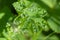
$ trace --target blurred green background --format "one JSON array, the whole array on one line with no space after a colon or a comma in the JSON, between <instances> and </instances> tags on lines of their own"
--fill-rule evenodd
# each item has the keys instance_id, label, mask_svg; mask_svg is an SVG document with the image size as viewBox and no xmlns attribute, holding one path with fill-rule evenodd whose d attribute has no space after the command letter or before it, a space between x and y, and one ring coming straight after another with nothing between
<instances>
[{"instance_id":1,"label":"blurred green background","mask_svg":"<svg viewBox=\"0 0 60 40\"><path fill-rule=\"evenodd\" d=\"M0 40L60 40L60 0L0 0Z\"/></svg>"}]
</instances>

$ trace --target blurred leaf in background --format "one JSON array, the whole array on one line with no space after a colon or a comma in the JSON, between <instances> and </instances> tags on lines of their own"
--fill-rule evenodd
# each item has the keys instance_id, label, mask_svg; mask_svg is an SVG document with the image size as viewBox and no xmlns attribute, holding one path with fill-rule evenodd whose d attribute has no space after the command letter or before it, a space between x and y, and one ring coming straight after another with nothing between
<instances>
[{"instance_id":1,"label":"blurred leaf in background","mask_svg":"<svg viewBox=\"0 0 60 40\"><path fill-rule=\"evenodd\" d=\"M54 8L56 6L57 2L57 0L41 0L41 1L51 8Z\"/></svg>"},{"instance_id":2,"label":"blurred leaf in background","mask_svg":"<svg viewBox=\"0 0 60 40\"><path fill-rule=\"evenodd\" d=\"M1 11L0 9L0 18L1 16L0 21L0 32L4 31L2 30L5 29L6 29L6 24L12 16L13 19L13 14L11 12L8 7L4 7Z\"/></svg>"}]
</instances>

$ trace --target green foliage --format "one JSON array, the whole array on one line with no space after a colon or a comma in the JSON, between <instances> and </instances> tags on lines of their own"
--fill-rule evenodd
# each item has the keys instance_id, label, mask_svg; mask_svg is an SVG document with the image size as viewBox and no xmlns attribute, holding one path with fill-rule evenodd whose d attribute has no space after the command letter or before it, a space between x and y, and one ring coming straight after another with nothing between
<instances>
[{"instance_id":1,"label":"green foliage","mask_svg":"<svg viewBox=\"0 0 60 40\"><path fill-rule=\"evenodd\" d=\"M2 4L0 8L0 37L3 37L1 38L0 39L1 40L59 40L60 38L60 11L59 13L60 9L60 2L57 1L59 0L17 0L16 2L13 0L8 1L8 0L7 1L6 3L6 0L2 1L2 0L0 2L0 4ZM16 15L18 16L15 16L13 12L11 11L13 10L14 11L15 10L17 14ZM11 10L11 8L13 8L14 6L14 9ZM3 5L2 3L3 1Z\"/></svg>"},{"instance_id":2,"label":"green foliage","mask_svg":"<svg viewBox=\"0 0 60 40\"><path fill-rule=\"evenodd\" d=\"M42 1L51 8L54 8L56 6L57 2L57 0L40 0Z\"/></svg>"}]
</instances>

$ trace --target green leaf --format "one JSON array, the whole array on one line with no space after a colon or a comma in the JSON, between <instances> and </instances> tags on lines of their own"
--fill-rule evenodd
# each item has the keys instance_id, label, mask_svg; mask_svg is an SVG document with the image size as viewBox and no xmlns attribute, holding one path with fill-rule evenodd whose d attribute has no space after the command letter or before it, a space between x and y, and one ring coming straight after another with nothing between
<instances>
[{"instance_id":1,"label":"green leaf","mask_svg":"<svg viewBox=\"0 0 60 40\"><path fill-rule=\"evenodd\" d=\"M54 19L54 17L51 17L50 19L47 20L48 23L50 27L54 31L58 33L60 33L60 25L57 24L56 22L59 22L58 20ZM52 19L53 18L53 19ZM55 20L55 21L54 21Z\"/></svg>"},{"instance_id":2,"label":"green leaf","mask_svg":"<svg viewBox=\"0 0 60 40\"><path fill-rule=\"evenodd\" d=\"M52 35L52 36L47 38L46 40L59 40L59 39L56 35Z\"/></svg>"},{"instance_id":3,"label":"green leaf","mask_svg":"<svg viewBox=\"0 0 60 40\"><path fill-rule=\"evenodd\" d=\"M6 14L4 13L0 13L0 19Z\"/></svg>"},{"instance_id":4,"label":"green leaf","mask_svg":"<svg viewBox=\"0 0 60 40\"><path fill-rule=\"evenodd\" d=\"M57 0L40 0L43 2L51 8L54 8L55 4L56 6Z\"/></svg>"},{"instance_id":5,"label":"green leaf","mask_svg":"<svg viewBox=\"0 0 60 40\"><path fill-rule=\"evenodd\" d=\"M38 40L59 40L59 38L55 35L54 34L49 36L50 35L47 36L42 33L41 33L39 37L38 36Z\"/></svg>"}]
</instances>

